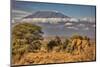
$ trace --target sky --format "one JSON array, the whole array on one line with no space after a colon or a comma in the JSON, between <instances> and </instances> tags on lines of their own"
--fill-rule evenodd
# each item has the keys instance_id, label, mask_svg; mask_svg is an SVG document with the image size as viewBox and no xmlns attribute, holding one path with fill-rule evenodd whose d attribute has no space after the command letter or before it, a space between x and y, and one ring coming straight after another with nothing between
<instances>
[{"instance_id":1,"label":"sky","mask_svg":"<svg viewBox=\"0 0 100 67\"><path fill-rule=\"evenodd\" d=\"M41 3L35 2L29 2L21 1L12 2L15 4L12 5L12 9L25 11L28 12L32 12L40 10L47 10L54 11L58 11L68 16L75 17L79 17L77 18L84 17L95 17L95 6L83 5L85 6L81 5L77 5L65 4L61 4L47 3L43 3L39 2Z\"/></svg>"},{"instance_id":2,"label":"sky","mask_svg":"<svg viewBox=\"0 0 100 67\"><path fill-rule=\"evenodd\" d=\"M96 15L95 16L96 12L95 14L96 10L96 7L95 6L85 5L78 5L66 4L48 3L34 2L18 1L14 2L13 0L11 7L12 5L12 19L20 19L37 11L42 11L40 10L46 11L44 10L48 11L52 11L59 12L65 15L70 17L81 18L85 20L89 17L93 22L92 23L90 22L70 22L55 24L45 23L45 24L41 22L41 23L38 24L43 27L43 32L45 32L45 36L54 35L67 36L65 35L69 36L75 33L77 33L81 35L85 35L91 37L91 38L95 38L95 32L96 22L94 21L93 20L94 20Z\"/></svg>"}]
</instances>

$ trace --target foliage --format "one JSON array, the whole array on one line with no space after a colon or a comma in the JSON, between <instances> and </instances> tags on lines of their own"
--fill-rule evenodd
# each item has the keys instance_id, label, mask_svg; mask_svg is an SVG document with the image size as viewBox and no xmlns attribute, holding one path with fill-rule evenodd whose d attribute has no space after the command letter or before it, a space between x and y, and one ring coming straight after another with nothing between
<instances>
[{"instance_id":1,"label":"foliage","mask_svg":"<svg viewBox=\"0 0 100 67\"><path fill-rule=\"evenodd\" d=\"M83 37L77 34L73 34L75 35L71 35L73 36L69 39L81 39L82 41Z\"/></svg>"},{"instance_id":2,"label":"foliage","mask_svg":"<svg viewBox=\"0 0 100 67\"><path fill-rule=\"evenodd\" d=\"M32 51L40 49L40 46L41 44L39 40L40 40L44 39L42 37L43 32L41 31L41 27L38 26L33 24L27 23L20 23L16 25L15 25L12 30L12 54L14 55L18 54L21 55L25 53L26 52Z\"/></svg>"},{"instance_id":3,"label":"foliage","mask_svg":"<svg viewBox=\"0 0 100 67\"><path fill-rule=\"evenodd\" d=\"M86 61L95 60L95 44L91 43L90 38L86 36L82 36L77 34L76 36L76 34L71 36L70 38L66 38L66 36L64 40L58 36L55 36L54 39L46 40L48 41L43 41L42 33L43 34L41 27L38 26L33 24L27 23L21 23L16 25L15 25L12 30L12 49L13 61L14 65L15 63L22 64L33 64L50 63L56 63L61 61L62 59L64 63L65 62L71 62Z\"/></svg>"},{"instance_id":4,"label":"foliage","mask_svg":"<svg viewBox=\"0 0 100 67\"><path fill-rule=\"evenodd\" d=\"M48 42L47 47L48 51L52 51L54 47L57 47L57 51L59 51L62 44L61 40L59 36L56 36L54 40L49 41L49 44Z\"/></svg>"}]
</instances>

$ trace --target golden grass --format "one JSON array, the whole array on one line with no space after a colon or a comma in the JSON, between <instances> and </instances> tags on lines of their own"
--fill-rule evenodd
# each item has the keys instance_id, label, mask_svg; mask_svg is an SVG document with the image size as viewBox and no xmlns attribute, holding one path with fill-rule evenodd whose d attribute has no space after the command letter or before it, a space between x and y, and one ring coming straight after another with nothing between
<instances>
[{"instance_id":1,"label":"golden grass","mask_svg":"<svg viewBox=\"0 0 100 67\"><path fill-rule=\"evenodd\" d=\"M43 52L41 51L37 53L31 53L33 52L25 54L24 54L18 62L18 59L15 60L17 61L13 61L13 64L17 65L16 64L20 65L29 64L40 64L55 63L59 63L70 62L74 62L87 61L91 61L96 60L95 57L96 53L95 55L95 44L88 47L85 47L85 48L84 52L79 52L81 51L77 52L79 51L75 51L72 53L67 53L66 51L54 52L56 51L48 52ZM11 59L14 60L14 59L15 58Z\"/></svg>"}]
</instances>

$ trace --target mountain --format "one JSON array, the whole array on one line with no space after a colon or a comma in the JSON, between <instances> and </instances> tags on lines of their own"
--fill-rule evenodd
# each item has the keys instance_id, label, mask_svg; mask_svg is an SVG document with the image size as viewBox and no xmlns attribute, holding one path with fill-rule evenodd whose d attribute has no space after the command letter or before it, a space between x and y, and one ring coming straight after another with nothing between
<instances>
[{"instance_id":1,"label":"mountain","mask_svg":"<svg viewBox=\"0 0 100 67\"><path fill-rule=\"evenodd\" d=\"M69 17L59 12L55 11L38 11L34 13L23 18L69 18Z\"/></svg>"}]
</instances>

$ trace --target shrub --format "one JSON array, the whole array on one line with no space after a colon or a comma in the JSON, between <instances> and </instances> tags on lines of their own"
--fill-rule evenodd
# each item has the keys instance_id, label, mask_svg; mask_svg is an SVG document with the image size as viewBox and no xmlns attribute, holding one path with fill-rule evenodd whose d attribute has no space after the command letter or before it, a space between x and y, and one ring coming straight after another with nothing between
<instances>
[{"instance_id":1,"label":"shrub","mask_svg":"<svg viewBox=\"0 0 100 67\"><path fill-rule=\"evenodd\" d=\"M59 36L56 36L54 40L49 41L49 44L48 42L47 47L48 51L52 51L54 47L57 47L57 51L61 49L60 46L61 48L62 44L61 40ZM58 48L59 48L59 49L58 50Z\"/></svg>"},{"instance_id":2,"label":"shrub","mask_svg":"<svg viewBox=\"0 0 100 67\"><path fill-rule=\"evenodd\" d=\"M52 51L53 47L55 47L57 45L55 41L53 40L49 41L49 43L47 45L47 49L48 51Z\"/></svg>"},{"instance_id":3,"label":"shrub","mask_svg":"<svg viewBox=\"0 0 100 67\"><path fill-rule=\"evenodd\" d=\"M41 27L38 26L30 23L20 23L16 25L12 28L12 53L13 55L20 54L21 55L25 53L26 52L32 51L40 49L40 47L41 43L38 41L43 39L42 36L43 32L41 31Z\"/></svg>"},{"instance_id":4,"label":"shrub","mask_svg":"<svg viewBox=\"0 0 100 67\"><path fill-rule=\"evenodd\" d=\"M82 41L83 37L77 34L73 34L75 35L71 35L73 36L69 39L73 39L71 40L76 39L81 39Z\"/></svg>"},{"instance_id":5,"label":"shrub","mask_svg":"<svg viewBox=\"0 0 100 67\"><path fill-rule=\"evenodd\" d=\"M70 42L69 39L66 38L62 45L62 50L66 50Z\"/></svg>"}]
</instances>

